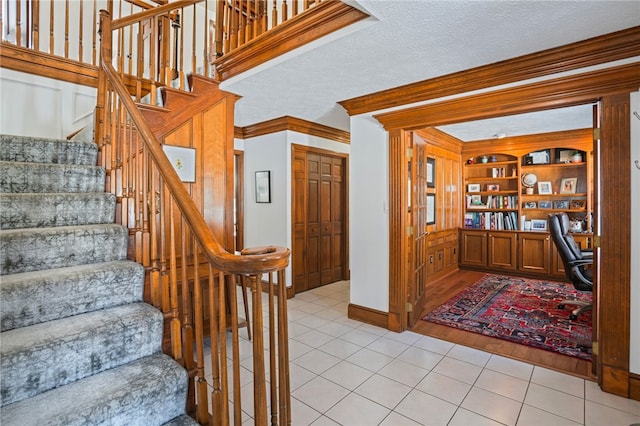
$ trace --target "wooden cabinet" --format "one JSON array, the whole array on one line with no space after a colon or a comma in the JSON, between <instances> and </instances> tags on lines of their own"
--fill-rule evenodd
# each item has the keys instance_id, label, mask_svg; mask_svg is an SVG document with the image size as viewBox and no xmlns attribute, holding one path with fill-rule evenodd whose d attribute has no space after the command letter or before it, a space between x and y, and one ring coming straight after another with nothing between
<instances>
[{"instance_id":1,"label":"wooden cabinet","mask_svg":"<svg viewBox=\"0 0 640 426\"><path fill-rule=\"evenodd\" d=\"M550 252L551 239L549 233L520 232L518 236L519 242L518 246L519 254L518 270L523 272L541 274L545 275L549 274L551 268L550 261L551 257Z\"/></svg>"},{"instance_id":2,"label":"wooden cabinet","mask_svg":"<svg viewBox=\"0 0 640 426\"><path fill-rule=\"evenodd\" d=\"M487 267L487 231L462 230L460 233L460 266L481 267Z\"/></svg>"},{"instance_id":3,"label":"wooden cabinet","mask_svg":"<svg viewBox=\"0 0 640 426\"><path fill-rule=\"evenodd\" d=\"M427 267L427 276L429 280L433 280L445 275L450 272L456 269L458 265L458 237L457 230L450 230L433 233L427 236L427 251L426 255Z\"/></svg>"},{"instance_id":4,"label":"wooden cabinet","mask_svg":"<svg viewBox=\"0 0 640 426\"><path fill-rule=\"evenodd\" d=\"M515 270L517 267L517 263L516 252L517 254L516 240L517 234L510 232L499 232L488 232L487 241L488 248L487 267L492 269L511 270Z\"/></svg>"},{"instance_id":5,"label":"wooden cabinet","mask_svg":"<svg viewBox=\"0 0 640 426\"><path fill-rule=\"evenodd\" d=\"M563 267L547 230L547 220L550 213L566 212L575 231L574 238L587 246L592 228L593 156L593 140L592 129L579 129L562 132L512 137L465 143L462 153L464 163L462 200L463 206L460 240L460 266L472 268L519 272L524 274L551 277L565 277Z\"/></svg>"}]
</instances>

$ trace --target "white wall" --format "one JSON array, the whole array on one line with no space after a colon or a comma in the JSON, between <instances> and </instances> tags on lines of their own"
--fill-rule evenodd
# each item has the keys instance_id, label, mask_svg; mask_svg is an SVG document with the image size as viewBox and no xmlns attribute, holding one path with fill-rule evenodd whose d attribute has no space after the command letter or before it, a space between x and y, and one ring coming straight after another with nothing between
<instances>
[{"instance_id":1,"label":"white wall","mask_svg":"<svg viewBox=\"0 0 640 426\"><path fill-rule=\"evenodd\" d=\"M630 328L631 333L630 340L630 373L640 374L640 262L637 261L640 259L640 224L638 220L640 216L640 170L636 166L636 162L640 163L640 119L632 114L635 112L640 115L640 91L631 94L631 159L631 181L630 185L631 197L631 255L631 305Z\"/></svg>"},{"instance_id":2,"label":"white wall","mask_svg":"<svg viewBox=\"0 0 640 426\"><path fill-rule=\"evenodd\" d=\"M0 67L0 133L7 134L55 138L63 138L77 130L91 123L96 102L96 89L23 73Z\"/></svg>"},{"instance_id":3,"label":"white wall","mask_svg":"<svg viewBox=\"0 0 640 426\"><path fill-rule=\"evenodd\" d=\"M274 245L292 248L291 215L291 145L295 144L319 148L335 152L348 154L350 149L349 145L301 133L288 131L283 131L276 133L257 137L235 142L235 148L244 150L244 247L254 247L268 245ZM255 172L269 170L271 174L271 203L256 203L255 192ZM287 285L291 287L291 265L287 268L286 275Z\"/></svg>"},{"instance_id":4,"label":"white wall","mask_svg":"<svg viewBox=\"0 0 640 426\"><path fill-rule=\"evenodd\" d=\"M389 227L388 204L388 154L387 133L375 119L365 116L351 117L350 197L349 207L350 211L350 264L351 268L350 303L384 312L388 312L389 302Z\"/></svg>"}]
</instances>

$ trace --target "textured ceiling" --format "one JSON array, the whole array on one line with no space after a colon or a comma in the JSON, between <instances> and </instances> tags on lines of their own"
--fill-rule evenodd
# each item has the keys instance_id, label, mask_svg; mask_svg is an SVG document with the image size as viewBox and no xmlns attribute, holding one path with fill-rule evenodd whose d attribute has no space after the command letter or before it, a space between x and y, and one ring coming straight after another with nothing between
<instances>
[{"instance_id":1,"label":"textured ceiling","mask_svg":"<svg viewBox=\"0 0 640 426\"><path fill-rule=\"evenodd\" d=\"M630 27L640 25L640 1L547 1L521 0L517 1L485 0L416 1L404 0L360 0L348 2L370 13L370 18L286 56L222 83L221 88L242 96L236 107L236 126L245 126L288 115L349 131L349 118L345 110L336 102L394 87L566 44ZM541 116L527 114L523 116L441 127L446 131L464 140L485 139L499 133L522 134L591 126L591 108L587 106L561 112L556 118L553 110ZM563 128L548 128L552 123L559 123Z\"/></svg>"}]
</instances>

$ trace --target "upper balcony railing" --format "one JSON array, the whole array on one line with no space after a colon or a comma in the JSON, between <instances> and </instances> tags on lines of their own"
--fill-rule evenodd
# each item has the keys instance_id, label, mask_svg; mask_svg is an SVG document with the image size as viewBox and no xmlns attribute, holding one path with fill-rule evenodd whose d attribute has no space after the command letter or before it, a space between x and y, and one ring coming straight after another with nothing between
<instances>
[{"instance_id":1,"label":"upper balcony railing","mask_svg":"<svg viewBox=\"0 0 640 426\"><path fill-rule=\"evenodd\" d=\"M0 0L1 12L0 28L2 35L2 66L84 84L96 86L99 61L97 30L100 10L106 10L114 20L133 18L136 22L122 27L114 34L113 53L117 70L125 79L125 83L130 86L129 76L146 82L134 94L143 96L155 86L171 85L184 88L184 76L192 73L221 80L231 77L366 17L364 13L338 0L75 0ZM171 12L162 18L156 13L159 9Z\"/></svg>"}]
</instances>

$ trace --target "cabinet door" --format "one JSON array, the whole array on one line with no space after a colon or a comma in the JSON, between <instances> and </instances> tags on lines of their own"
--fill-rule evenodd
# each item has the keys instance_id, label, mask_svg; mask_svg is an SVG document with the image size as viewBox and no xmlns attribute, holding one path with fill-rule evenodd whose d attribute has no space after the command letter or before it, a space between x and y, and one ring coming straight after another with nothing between
<instances>
[{"instance_id":1,"label":"cabinet door","mask_svg":"<svg viewBox=\"0 0 640 426\"><path fill-rule=\"evenodd\" d=\"M487 267L487 233L484 231L466 231L461 231L461 236L460 241L461 249L460 264L468 266Z\"/></svg>"},{"instance_id":2,"label":"cabinet door","mask_svg":"<svg viewBox=\"0 0 640 426\"><path fill-rule=\"evenodd\" d=\"M519 270L526 272L530 272L542 274L549 274L550 268L550 236L545 233L540 234L532 233L520 233L519 238L520 238L519 249L520 254L519 261Z\"/></svg>"},{"instance_id":3,"label":"cabinet door","mask_svg":"<svg viewBox=\"0 0 640 426\"><path fill-rule=\"evenodd\" d=\"M498 233L490 232L488 235L488 261L487 266L491 268L507 270L515 270L517 266L516 255L516 233Z\"/></svg>"}]
</instances>

